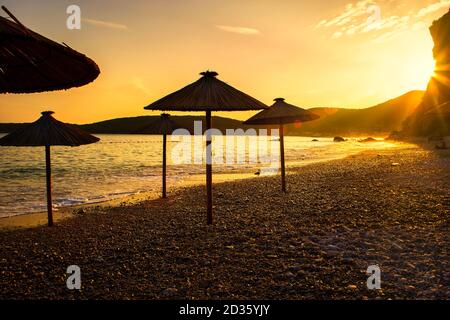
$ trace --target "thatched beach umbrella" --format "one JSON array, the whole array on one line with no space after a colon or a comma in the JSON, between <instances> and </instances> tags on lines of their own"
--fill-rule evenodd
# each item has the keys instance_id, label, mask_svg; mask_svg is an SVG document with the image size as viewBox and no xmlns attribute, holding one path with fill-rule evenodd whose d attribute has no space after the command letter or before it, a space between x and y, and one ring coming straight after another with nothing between
<instances>
[{"instance_id":1,"label":"thatched beach umbrella","mask_svg":"<svg viewBox=\"0 0 450 320\"><path fill-rule=\"evenodd\" d=\"M150 110L196 111L206 111L206 176L207 198L207 223L212 225L212 168L211 164L212 160L211 139L210 129L212 128L211 111L234 111L257 110L269 108L266 105L250 96L234 88L222 81L216 78L218 73L211 71L201 72L202 77L198 80L179 90L168 95L144 108Z\"/></svg>"},{"instance_id":2,"label":"thatched beach umbrella","mask_svg":"<svg viewBox=\"0 0 450 320\"><path fill-rule=\"evenodd\" d=\"M142 134L158 134L163 135L163 150L162 173L162 197L166 199L166 168L167 158L166 154L167 144L167 135L172 133L174 130L182 128L181 126L176 123L176 122L169 118L171 114L163 113L158 119L149 125L136 132Z\"/></svg>"},{"instance_id":3,"label":"thatched beach umbrella","mask_svg":"<svg viewBox=\"0 0 450 320\"><path fill-rule=\"evenodd\" d=\"M22 23L3 6L3 10L10 16L13 21L0 16L0 93L28 93L67 89L82 86L91 82L97 78L100 72L96 63L84 55L70 48L66 44L62 45L38 34L25 27Z\"/></svg>"},{"instance_id":4,"label":"thatched beach umbrella","mask_svg":"<svg viewBox=\"0 0 450 320\"><path fill-rule=\"evenodd\" d=\"M36 121L7 135L0 139L0 146L9 146L26 147L45 146L46 167L47 201L48 221L48 225L53 226L52 204L51 185L51 173L50 150L50 146L77 146L94 143L100 140L100 139L87 133L76 126L64 123L57 120L52 117L53 111L45 111L40 118Z\"/></svg>"},{"instance_id":5,"label":"thatched beach umbrella","mask_svg":"<svg viewBox=\"0 0 450 320\"><path fill-rule=\"evenodd\" d=\"M137 134L155 134L162 135L167 134L165 135L171 134L174 130L184 128L171 118L170 119L170 114L166 113L162 113L160 117L156 118L153 122L151 122L135 132Z\"/></svg>"},{"instance_id":6,"label":"thatched beach umbrella","mask_svg":"<svg viewBox=\"0 0 450 320\"><path fill-rule=\"evenodd\" d=\"M245 121L244 124L251 125L279 125L280 145L281 178L282 180L282 191L286 193L285 172L284 145L284 124L299 122L301 123L318 119L319 116L307 110L292 105L285 102L283 98L274 99L275 103L268 109L262 111Z\"/></svg>"}]
</instances>

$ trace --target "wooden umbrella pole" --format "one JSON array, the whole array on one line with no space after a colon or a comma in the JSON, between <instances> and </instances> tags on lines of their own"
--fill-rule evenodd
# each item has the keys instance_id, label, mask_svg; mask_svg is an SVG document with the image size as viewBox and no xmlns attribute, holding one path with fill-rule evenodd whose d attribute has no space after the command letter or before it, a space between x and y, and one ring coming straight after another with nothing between
<instances>
[{"instance_id":1,"label":"wooden umbrella pole","mask_svg":"<svg viewBox=\"0 0 450 320\"><path fill-rule=\"evenodd\" d=\"M211 142L212 138L210 132L212 125L211 115L211 111L206 111L206 150L206 177L207 199L207 224L210 225L213 223L212 202L212 153Z\"/></svg>"},{"instance_id":2,"label":"wooden umbrella pole","mask_svg":"<svg viewBox=\"0 0 450 320\"><path fill-rule=\"evenodd\" d=\"M163 159L162 178L162 197L165 198L166 198L166 152L167 140L167 136L165 132L163 135Z\"/></svg>"},{"instance_id":3,"label":"wooden umbrella pole","mask_svg":"<svg viewBox=\"0 0 450 320\"><path fill-rule=\"evenodd\" d=\"M280 150L281 170L281 175L282 191L285 192L286 192L285 170L285 166L284 149L284 129L283 124L280 124L280 134L279 132L280 138Z\"/></svg>"},{"instance_id":4,"label":"wooden umbrella pole","mask_svg":"<svg viewBox=\"0 0 450 320\"><path fill-rule=\"evenodd\" d=\"M48 144L46 147L45 145L46 165L46 179L47 199L48 223L48 227L53 225L52 204L52 196L51 175L51 170L50 151L50 147Z\"/></svg>"}]
</instances>

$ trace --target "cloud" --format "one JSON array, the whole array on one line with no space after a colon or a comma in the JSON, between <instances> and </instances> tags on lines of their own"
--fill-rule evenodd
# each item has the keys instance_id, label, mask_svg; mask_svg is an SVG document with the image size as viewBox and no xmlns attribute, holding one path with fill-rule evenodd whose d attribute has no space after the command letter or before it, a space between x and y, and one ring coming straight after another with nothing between
<instances>
[{"instance_id":1,"label":"cloud","mask_svg":"<svg viewBox=\"0 0 450 320\"><path fill-rule=\"evenodd\" d=\"M257 29L245 27L234 26L220 25L216 25L216 29L217 28L223 31L240 34L245 35L259 35L261 32Z\"/></svg>"},{"instance_id":2,"label":"cloud","mask_svg":"<svg viewBox=\"0 0 450 320\"><path fill-rule=\"evenodd\" d=\"M316 28L325 27L341 26L345 25L349 23L355 19L360 17L363 15L367 15L368 6L371 1L369 0L362 0L355 3L350 3L346 5L344 12L333 18L320 21Z\"/></svg>"},{"instance_id":3,"label":"cloud","mask_svg":"<svg viewBox=\"0 0 450 320\"><path fill-rule=\"evenodd\" d=\"M337 39L343 36L345 34L339 31L337 31L332 35L332 39Z\"/></svg>"},{"instance_id":4,"label":"cloud","mask_svg":"<svg viewBox=\"0 0 450 320\"><path fill-rule=\"evenodd\" d=\"M142 79L138 77L135 77L131 78L131 84L138 89L148 96L152 95L151 94L151 92L148 88L144 83Z\"/></svg>"},{"instance_id":5,"label":"cloud","mask_svg":"<svg viewBox=\"0 0 450 320\"><path fill-rule=\"evenodd\" d=\"M340 14L329 19L322 20L316 25L316 29L332 29L333 31L331 38L334 39L338 39L344 36L351 36L355 35L383 29L392 28L404 24L406 19L405 17L391 16L392 17L383 18L381 14L381 9L379 5L375 5L372 0L361 0L354 3L350 3L346 5L344 11Z\"/></svg>"},{"instance_id":6,"label":"cloud","mask_svg":"<svg viewBox=\"0 0 450 320\"><path fill-rule=\"evenodd\" d=\"M125 25L112 22L98 20L92 19L84 18L83 17L82 22L84 22L94 26L108 28L117 29L126 30L129 28Z\"/></svg>"},{"instance_id":7,"label":"cloud","mask_svg":"<svg viewBox=\"0 0 450 320\"><path fill-rule=\"evenodd\" d=\"M347 4L341 13L334 17L323 19L315 26L315 29L329 30L331 39L338 39L345 36L349 37L361 34L369 34L378 41L389 40L407 30L417 30L421 28L421 18L429 14L450 6L450 0L441 0L418 10L417 12L409 12L407 15L393 14L388 15L384 9L384 6L390 7L390 1L379 0L375 2L372 0L360 0L355 2Z\"/></svg>"},{"instance_id":8,"label":"cloud","mask_svg":"<svg viewBox=\"0 0 450 320\"><path fill-rule=\"evenodd\" d=\"M393 39L403 34L405 34L403 33L409 29L406 27L403 28L395 29L394 30L385 32L380 35L372 40L375 43L382 43Z\"/></svg>"},{"instance_id":9,"label":"cloud","mask_svg":"<svg viewBox=\"0 0 450 320\"><path fill-rule=\"evenodd\" d=\"M441 0L441 1L434 3L428 6L423 8L417 13L417 17L423 17L429 14L437 11L441 9L446 7L450 7L450 0Z\"/></svg>"}]
</instances>

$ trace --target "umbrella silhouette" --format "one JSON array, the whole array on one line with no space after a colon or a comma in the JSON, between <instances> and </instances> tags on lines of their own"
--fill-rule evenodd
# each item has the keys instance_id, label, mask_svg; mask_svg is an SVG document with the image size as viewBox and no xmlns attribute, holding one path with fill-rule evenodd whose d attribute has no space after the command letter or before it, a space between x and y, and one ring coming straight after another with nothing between
<instances>
[{"instance_id":1,"label":"umbrella silhouette","mask_svg":"<svg viewBox=\"0 0 450 320\"><path fill-rule=\"evenodd\" d=\"M163 113L157 120L141 129L136 132L142 134L158 134L163 135L163 150L162 173L162 197L166 198L167 194L166 193L166 168L167 158L166 154L167 144L167 135L172 133L175 129L183 128L176 123L176 122L169 118L171 114Z\"/></svg>"},{"instance_id":2,"label":"umbrella silhouette","mask_svg":"<svg viewBox=\"0 0 450 320\"><path fill-rule=\"evenodd\" d=\"M99 67L91 59L67 46L55 42L27 28L6 8L2 6L3 10L14 20L12 21L0 16L0 93L28 93L58 90L82 86L91 82L97 78L100 72Z\"/></svg>"},{"instance_id":3,"label":"umbrella silhouette","mask_svg":"<svg viewBox=\"0 0 450 320\"><path fill-rule=\"evenodd\" d=\"M170 114L166 113L162 113L157 119L141 128L141 129L135 131L136 134L160 134L158 135L171 134L174 130L184 128L176 122L170 118Z\"/></svg>"},{"instance_id":4,"label":"umbrella silhouette","mask_svg":"<svg viewBox=\"0 0 450 320\"><path fill-rule=\"evenodd\" d=\"M233 111L256 110L264 109L268 108L265 104L248 95L217 79L218 73L211 71L201 72L202 77L198 80L177 91L170 94L148 105L145 109L152 110L195 111L206 111L206 178L207 200L207 224L212 224L213 220L212 207L212 161L211 138L210 129L212 128L211 111Z\"/></svg>"},{"instance_id":5,"label":"umbrella silhouette","mask_svg":"<svg viewBox=\"0 0 450 320\"><path fill-rule=\"evenodd\" d=\"M0 139L0 146L32 147L37 146L45 146L46 166L47 207L48 215L48 225L53 226L51 183L51 173L50 146L69 146L73 147L88 144L94 143L100 140L100 139L87 133L76 126L63 123L52 117L53 111L45 111L40 118L36 121L7 135Z\"/></svg>"},{"instance_id":6,"label":"umbrella silhouette","mask_svg":"<svg viewBox=\"0 0 450 320\"><path fill-rule=\"evenodd\" d=\"M25 27L5 6L0 7L8 14L13 21L0 16L0 93L31 93L67 89L85 85L95 80L100 72L99 68L96 63L84 55L72 49L65 44L61 45ZM59 122L50 115L54 112L48 111L42 113L42 117L35 122L0 139L0 146L45 146L46 162L47 201L48 221L49 226L53 226L51 188L51 178L50 145L56 145L75 146L97 142L99 139L83 131L77 127Z\"/></svg>"},{"instance_id":7,"label":"umbrella silhouette","mask_svg":"<svg viewBox=\"0 0 450 320\"><path fill-rule=\"evenodd\" d=\"M281 171L282 191L286 193L285 170L284 143L284 124L299 122L304 122L316 120L319 116L307 110L292 105L285 102L283 98L278 98L274 99L275 103L268 109L262 111L242 123L249 125L279 125L280 143L280 153Z\"/></svg>"}]
</instances>

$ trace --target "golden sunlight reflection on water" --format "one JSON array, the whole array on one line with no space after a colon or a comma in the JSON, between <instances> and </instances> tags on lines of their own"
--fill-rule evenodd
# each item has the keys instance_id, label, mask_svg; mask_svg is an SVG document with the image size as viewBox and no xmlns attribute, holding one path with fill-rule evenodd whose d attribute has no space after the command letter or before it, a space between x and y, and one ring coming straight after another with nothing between
<instances>
[{"instance_id":1,"label":"golden sunlight reflection on water","mask_svg":"<svg viewBox=\"0 0 450 320\"><path fill-rule=\"evenodd\" d=\"M137 135L98 135L102 140L98 143L75 148L59 147L52 147L53 193L55 207L99 202L147 191L155 191L160 190L162 145L160 136ZM0 160L0 216L5 216L45 210L45 169L43 148L24 148L2 147L2 156ZM289 137L285 138L285 152L288 170L290 166L304 165L315 162L341 158L366 149L385 148L395 146L391 143L381 141L369 143L360 143L354 138L342 143L334 143L331 138L315 138L320 141L315 141L310 137ZM239 147L235 146L235 156L246 154L247 162L239 164L234 163L214 164L214 173L252 173L269 165L268 161L278 162L278 140L271 138L267 141L273 148L271 158L248 164L248 154L254 145L247 143L245 150L237 151ZM181 140L177 137L173 142L169 136L168 151L168 185L179 182L204 173L204 166L201 162L197 164L175 164L171 156L173 148L180 145ZM213 145L219 146L218 140L215 136ZM202 158L204 153L202 148L199 152ZM199 145L203 148L204 144L201 140ZM190 159L194 161L194 152ZM187 144L195 145L192 141Z\"/></svg>"}]
</instances>

